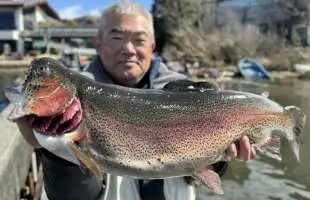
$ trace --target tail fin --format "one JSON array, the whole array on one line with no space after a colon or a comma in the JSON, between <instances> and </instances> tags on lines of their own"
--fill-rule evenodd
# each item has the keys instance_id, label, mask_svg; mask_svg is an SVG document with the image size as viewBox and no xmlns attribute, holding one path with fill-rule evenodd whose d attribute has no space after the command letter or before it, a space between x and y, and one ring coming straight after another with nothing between
<instances>
[{"instance_id":1,"label":"tail fin","mask_svg":"<svg viewBox=\"0 0 310 200\"><path fill-rule=\"evenodd\" d=\"M290 115L294 120L293 137L290 141L290 144L295 155L299 163L300 160L300 156L299 155L301 139L302 135L301 135L306 122L306 115L299 107L293 106L288 106L284 108Z\"/></svg>"}]
</instances>

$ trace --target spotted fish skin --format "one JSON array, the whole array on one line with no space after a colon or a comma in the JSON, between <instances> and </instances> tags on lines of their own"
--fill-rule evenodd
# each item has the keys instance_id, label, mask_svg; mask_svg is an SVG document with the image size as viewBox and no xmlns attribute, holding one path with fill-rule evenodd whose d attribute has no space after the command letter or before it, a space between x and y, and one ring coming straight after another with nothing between
<instances>
[{"instance_id":1,"label":"spotted fish skin","mask_svg":"<svg viewBox=\"0 0 310 200\"><path fill-rule=\"evenodd\" d=\"M190 175L220 160L223 156L226 149L233 143L245 135L249 136L254 146L260 147L270 139L272 131L279 130L295 147L300 139L300 134L305 122L305 116L297 107L285 108L273 101L262 96L244 92L223 90L207 90L203 92L192 91L180 92L167 90L137 89L96 82L86 77L65 68L55 61L46 58L33 61L49 67L49 74L40 74L40 79L49 78L58 81L62 88L68 90L69 96L77 96L80 100L83 110L85 123L89 130L89 139L80 147L83 152L94 159L105 173L149 179Z\"/></svg>"},{"instance_id":2,"label":"spotted fish skin","mask_svg":"<svg viewBox=\"0 0 310 200\"><path fill-rule=\"evenodd\" d=\"M283 107L274 102L257 95L234 91L210 91L202 93L195 92L183 93L173 93L154 90L144 91L133 89L112 86L108 88L101 88L89 87L89 90L83 90L80 95L85 114L93 143L90 147L95 157L102 167L103 171L116 174L147 178L160 178L171 176L189 175L196 171L201 169L218 161L229 146L246 134L257 143L262 142L269 138L270 132L265 132L261 130L280 129L287 132L291 130L294 125L289 115L285 114Z\"/></svg>"}]
</instances>

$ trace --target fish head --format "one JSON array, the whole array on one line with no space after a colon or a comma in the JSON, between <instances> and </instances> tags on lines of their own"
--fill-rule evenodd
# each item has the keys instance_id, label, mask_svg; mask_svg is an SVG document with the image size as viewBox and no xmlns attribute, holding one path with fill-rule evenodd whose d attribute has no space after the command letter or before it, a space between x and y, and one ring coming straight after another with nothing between
<instances>
[{"instance_id":1,"label":"fish head","mask_svg":"<svg viewBox=\"0 0 310 200\"><path fill-rule=\"evenodd\" d=\"M60 113L67 107L68 107L73 100L76 95L76 88L71 82L68 77L69 73L65 71L60 62L56 60L49 58L42 58L38 59L35 59L30 65L28 74L23 86L22 94L23 98L23 107L27 115L28 114L33 114L39 116L51 116Z\"/></svg>"}]
</instances>

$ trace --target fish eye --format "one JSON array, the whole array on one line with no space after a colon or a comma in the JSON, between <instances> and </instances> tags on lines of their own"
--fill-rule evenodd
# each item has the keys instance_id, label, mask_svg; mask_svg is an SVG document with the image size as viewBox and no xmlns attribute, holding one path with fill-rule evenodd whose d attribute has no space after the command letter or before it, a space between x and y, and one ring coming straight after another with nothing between
<instances>
[{"instance_id":1,"label":"fish eye","mask_svg":"<svg viewBox=\"0 0 310 200\"><path fill-rule=\"evenodd\" d=\"M36 69L38 70L36 71L38 75L40 75L49 76L51 73L50 67L48 66L40 66Z\"/></svg>"}]
</instances>

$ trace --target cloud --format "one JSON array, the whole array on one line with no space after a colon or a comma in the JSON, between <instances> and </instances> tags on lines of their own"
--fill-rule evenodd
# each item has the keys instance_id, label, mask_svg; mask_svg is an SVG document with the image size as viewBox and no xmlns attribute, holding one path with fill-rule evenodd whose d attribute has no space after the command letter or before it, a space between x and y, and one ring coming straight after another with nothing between
<instances>
[{"instance_id":1,"label":"cloud","mask_svg":"<svg viewBox=\"0 0 310 200\"><path fill-rule=\"evenodd\" d=\"M101 16L102 9L97 8L87 11L85 11L81 5L74 5L72 6L71 6L64 8L59 11L59 14L62 19L72 19L83 16L88 15L94 16L97 17Z\"/></svg>"},{"instance_id":2,"label":"cloud","mask_svg":"<svg viewBox=\"0 0 310 200\"><path fill-rule=\"evenodd\" d=\"M96 8L92 10L90 10L89 15L97 17L101 16L101 11L102 13L101 9L97 8Z\"/></svg>"},{"instance_id":3,"label":"cloud","mask_svg":"<svg viewBox=\"0 0 310 200\"><path fill-rule=\"evenodd\" d=\"M59 11L59 14L62 19L72 19L83 16L84 14L85 16L85 12L83 12L83 9L81 5L75 5L68 7L64 8Z\"/></svg>"}]
</instances>

